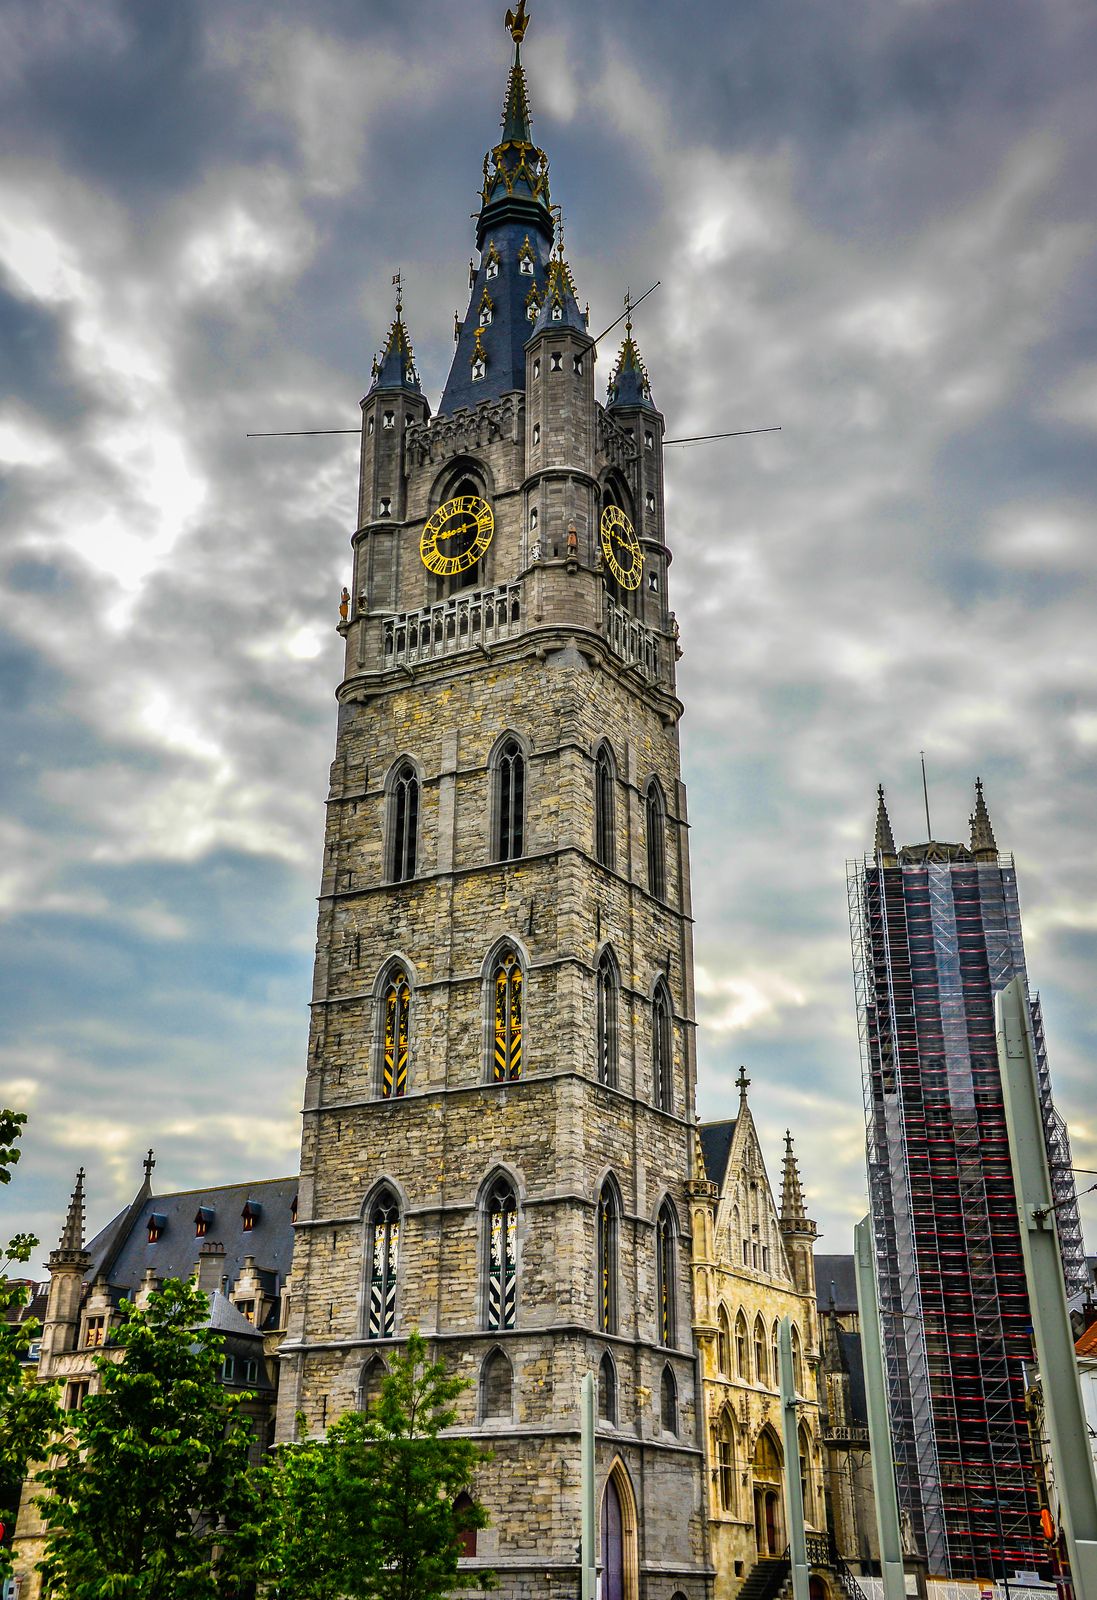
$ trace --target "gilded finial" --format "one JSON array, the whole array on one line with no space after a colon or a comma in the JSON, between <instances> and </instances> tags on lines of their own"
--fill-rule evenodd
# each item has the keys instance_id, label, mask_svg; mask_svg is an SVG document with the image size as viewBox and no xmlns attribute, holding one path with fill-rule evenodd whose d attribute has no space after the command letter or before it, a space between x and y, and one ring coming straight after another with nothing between
<instances>
[{"instance_id":1,"label":"gilded finial","mask_svg":"<svg viewBox=\"0 0 1097 1600\"><path fill-rule=\"evenodd\" d=\"M398 319L402 311L402 273L399 269L394 275L391 282L396 289L396 315Z\"/></svg>"},{"instance_id":2,"label":"gilded finial","mask_svg":"<svg viewBox=\"0 0 1097 1600\"><path fill-rule=\"evenodd\" d=\"M632 310L631 291L627 286L624 297L624 302L626 322L626 338L631 340L632 332L632 319L631 314Z\"/></svg>"},{"instance_id":3,"label":"gilded finial","mask_svg":"<svg viewBox=\"0 0 1097 1600\"><path fill-rule=\"evenodd\" d=\"M505 24L516 45L520 45L524 38L529 21L526 11L526 0L520 0L517 10L508 9L506 13Z\"/></svg>"},{"instance_id":4,"label":"gilded finial","mask_svg":"<svg viewBox=\"0 0 1097 1600\"><path fill-rule=\"evenodd\" d=\"M549 207L555 222L555 245L558 256L563 260L564 254L564 223L562 206L554 204Z\"/></svg>"}]
</instances>

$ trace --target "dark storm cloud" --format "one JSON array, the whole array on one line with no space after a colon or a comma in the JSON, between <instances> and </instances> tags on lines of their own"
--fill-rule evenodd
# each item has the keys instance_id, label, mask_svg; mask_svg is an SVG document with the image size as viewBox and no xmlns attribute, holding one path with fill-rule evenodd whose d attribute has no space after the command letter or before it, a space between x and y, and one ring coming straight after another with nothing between
<instances>
[{"instance_id":1,"label":"dark storm cloud","mask_svg":"<svg viewBox=\"0 0 1097 1600\"><path fill-rule=\"evenodd\" d=\"M597 330L616 315L624 288L663 282L636 318L640 341L671 435L781 423L782 434L667 453L673 599L682 628L683 747L692 818L703 1113L732 1114L741 1060L776 1170L782 1128L799 1129L806 1185L835 1250L864 1206L861 1100L843 866L869 843L874 783L888 783L898 833L922 836L917 750L928 750L936 832L962 838L975 771L982 769L1002 847L1017 849L1032 976L1044 995L1053 1070L1081 1165L1097 1166L1097 1126L1090 1114L1095 869L1090 817L1097 739L1092 633L1097 375L1093 186L1095 17L1085 5L899 3L586 6L541 0L525 47L537 136L548 150L577 284ZM6 982L0 1082L33 1116L15 1199L50 1243L76 1165L90 1165L93 1221L125 1199L153 1142L163 1187L293 1167L337 644L332 625L355 508L355 439L245 441L255 428L351 426L391 313L391 273L402 267L416 358L433 399L449 368L453 309L463 311L481 157L495 134L510 48L489 0L420 8L351 4L54 4L9 7L0 23L0 393L3 807L0 825L0 955Z\"/></svg>"}]
</instances>

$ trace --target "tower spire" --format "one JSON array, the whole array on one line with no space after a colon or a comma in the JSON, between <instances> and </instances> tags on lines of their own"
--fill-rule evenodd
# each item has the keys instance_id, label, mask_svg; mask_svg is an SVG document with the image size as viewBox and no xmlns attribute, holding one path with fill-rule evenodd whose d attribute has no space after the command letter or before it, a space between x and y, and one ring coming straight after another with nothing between
<instances>
[{"instance_id":1,"label":"tower spire","mask_svg":"<svg viewBox=\"0 0 1097 1600\"><path fill-rule=\"evenodd\" d=\"M996 861L998 852L996 841L987 807L985 802L981 778L977 777L975 783L976 798L974 812L970 818L971 834L971 850L977 861Z\"/></svg>"},{"instance_id":2,"label":"tower spire","mask_svg":"<svg viewBox=\"0 0 1097 1600\"><path fill-rule=\"evenodd\" d=\"M519 48L529 22L523 2L516 11L507 11L506 25L514 41L515 51L503 102L501 142L485 156L482 207L478 221L477 246L482 249L490 229L503 223L516 222L536 228L548 242L552 239L547 156L533 144L529 95Z\"/></svg>"},{"instance_id":3,"label":"tower spire","mask_svg":"<svg viewBox=\"0 0 1097 1600\"><path fill-rule=\"evenodd\" d=\"M396 291L394 316L382 352L373 362L370 392L381 390L402 390L422 394L410 339L403 318L403 283L402 272L398 270L391 279Z\"/></svg>"},{"instance_id":4,"label":"tower spire","mask_svg":"<svg viewBox=\"0 0 1097 1600\"><path fill-rule=\"evenodd\" d=\"M786 1129L784 1154L780 1219L782 1226L789 1226L799 1229L808 1221L797 1160L794 1153L793 1142L790 1130Z\"/></svg>"},{"instance_id":5,"label":"tower spire","mask_svg":"<svg viewBox=\"0 0 1097 1600\"><path fill-rule=\"evenodd\" d=\"M875 830L874 853L877 857L881 857L884 865L895 865L897 861L897 851L893 832L885 801L882 783L877 790L878 799Z\"/></svg>"},{"instance_id":6,"label":"tower spire","mask_svg":"<svg viewBox=\"0 0 1097 1600\"><path fill-rule=\"evenodd\" d=\"M653 409L651 390L646 368L633 336L631 290L626 288L624 299L626 316L625 335L608 382L608 407L643 406Z\"/></svg>"},{"instance_id":7,"label":"tower spire","mask_svg":"<svg viewBox=\"0 0 1097 1600\"><path fill-rule=\"evenodd\" d=\"M58 1247L60 1251L82 1252L84 1248L85 1236L85 1205L84 1186L85 1170L82 1166L77 1173Z\"/></svg>"}]
</instances>

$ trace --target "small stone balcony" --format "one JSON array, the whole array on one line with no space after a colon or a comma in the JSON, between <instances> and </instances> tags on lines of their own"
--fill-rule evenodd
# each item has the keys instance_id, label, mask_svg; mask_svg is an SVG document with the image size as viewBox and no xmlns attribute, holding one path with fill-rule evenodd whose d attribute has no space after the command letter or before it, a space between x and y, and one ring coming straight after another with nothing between
<instances>
[{"instance_id":1,"label":"small stone balcony","mask_svg":"<svg viewBox=\"0 0 1097 1600\"><path fill-rule=\"evenodd\" d=\"M383 622L383 659L385 667L408 666L440 659L513 637L520 631L521 617L520 584L509 584L456 595L430 606L385 618Z\"/></svg>"}]
</instances>

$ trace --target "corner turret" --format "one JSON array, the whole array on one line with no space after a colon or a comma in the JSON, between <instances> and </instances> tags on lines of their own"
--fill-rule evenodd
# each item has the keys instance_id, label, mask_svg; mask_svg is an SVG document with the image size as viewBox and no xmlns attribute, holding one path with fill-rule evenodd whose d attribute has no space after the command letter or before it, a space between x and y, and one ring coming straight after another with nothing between
<instances>
[{"instance_id":1,"label":"corner turret","mask_svg":"<svg viewBox=\"0 0 1097 1600\"><path fill-rule=\"evenodd\" d=\"M977 777L975 783L976 798L974 811L970 818L971 838L971 851L976 860L982 862L997 862L998 850L988 810L985 802L981 778Z\"/></svg>"},{"instance_id":2,"label":"corner turret","mask_svg":"<svg viewBox=\"0 0 1097 1600\"><path fill-rule=\"evenodd\" d=\"M58 1247L48 1257L50 1281L42 1337L43 1362L76 1347L84 1294L85 1276L91 1265L91 1257L85 1248L85 1219L84 1168L77 1173Z\"/></svg>"},{"instance_id":3,"label":"corner turret","mask_svg":"<svg viewBox=\"0 0 1097 1600\"><path fill-rule=\"evenodd\" d=\"M607 414L626 432L635 443L636 482L635 527L644 551L647 589L640 602L646 621L661 629L669 628L671 620L667 609L668 573L671 555L666 543L664 522L663 443L665 428L663 417L654 405L647 371L633 334L631 294L625 293L626 332L607 386Z\"/></svg>"},{"instance_id":4,"label":"corner turret","mask_svg":"<svg viewBox=\"0 0 1097 1600\"><path fill-rule=\"evenodd\" d=\"M371 386L361 403L362 417L358 529L355 542L356 572L352 588L354 613L364 605L365 584L360 567L371 542L373 546L374 589L391 605L391 595L385 577L392 560L391 538L369 539L371 530L383 532L387 524L398 522L405 516L406 484L406 432L411 425L429 417L429 406L422 392L410 338L403 317L402 280L399 272L393 280L397 290L395 312L383 349L373 364Z\"/></svg>"},{"instance_id":5,"label":"corner turret","mask_svg":"<svg viewBox=\"0 0 1097 1600\"><path fill-rule=\"evenodd\" d=\"M807 1214L791 1133L786 1129L779 1225L790 1267L796 1284L801 1293L815 1297L815 1282L813 1249L818 1233L817 1225Z\"/></svg>"}]
</instances>

